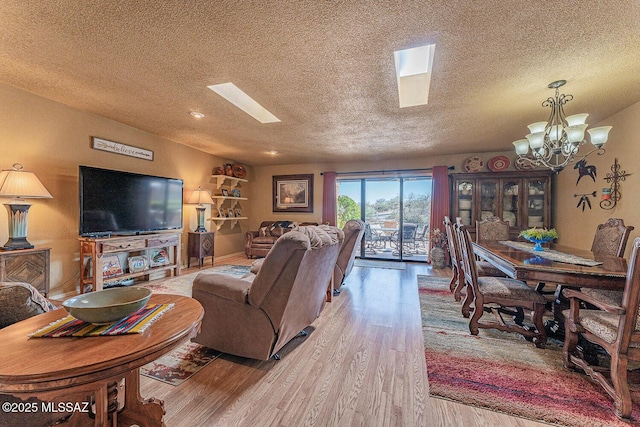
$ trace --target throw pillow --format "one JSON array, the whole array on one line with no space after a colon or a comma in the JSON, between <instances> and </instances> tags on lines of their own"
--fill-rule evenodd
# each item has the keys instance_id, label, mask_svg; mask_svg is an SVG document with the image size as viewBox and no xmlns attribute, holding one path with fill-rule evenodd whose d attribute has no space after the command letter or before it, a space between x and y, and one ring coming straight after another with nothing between
<instances>
[{"instance_id":1,"label":"throw pillow","mask_svg":"<svg viewBox=\"0 0 640 427\"><path fill-rule=\"evenodd\" d=\"M53 310L55 307L31 285L27 283L13 282L0 282L0 307L3 307L0 311L0 329L17 322L39 314Z\"/></svg>"}]
</instances>

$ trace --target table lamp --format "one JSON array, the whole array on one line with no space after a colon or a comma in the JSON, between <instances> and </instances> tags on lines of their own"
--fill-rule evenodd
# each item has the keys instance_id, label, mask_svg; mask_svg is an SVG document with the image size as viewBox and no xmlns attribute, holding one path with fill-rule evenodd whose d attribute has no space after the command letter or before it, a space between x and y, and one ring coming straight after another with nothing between
<instances>
[{"instance_id":1,"label":"table lamp","mask_svg":"<svg viewBox=\"0 0 640 427\"><path fill-rule=\"evenodd\" d=\"M197 227L193 232L205 232L207 231L204 225L204 217L206 208L205 204L212 205L212 200L210 192L207 190L203 190L199 185L198 189L193 192L187 202L189 204L195 204L199 205L196 208L198 219L198 223Z\"/></svg>"},{"instance_id":2,"label":"table lamp","mask_svg":"<svg viewBox=\"0 0 640 427\"><path fill-rule=\"evenodd\" d=\"M46 189L33 172L23 171L23 166L18 163L14 163L11 169L0 171L0 197L9 197L14 199L10 202L4 204L9 212L9 238L1 250L29 249L35 247L27 241L27 221L28 211L31 205L24 199L29 198L52 198L51 194Z\"/></svg>"}]
</instances>

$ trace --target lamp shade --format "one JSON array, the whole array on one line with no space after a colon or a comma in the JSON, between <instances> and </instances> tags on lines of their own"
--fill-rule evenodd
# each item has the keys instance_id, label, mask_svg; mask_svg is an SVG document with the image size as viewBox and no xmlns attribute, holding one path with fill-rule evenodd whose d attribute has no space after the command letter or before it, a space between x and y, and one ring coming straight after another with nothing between
<instances>
[{"instance_id":1,"label":"lamp shade","mask_svg":"<svg viewBox=\"0 0 640 427\"><path fill-rule=\"evenodd\" d=\"M529 149L529 141L526 139L519 139L521 140L514 141L513 144L515 146L515 150L518 155L525 155L528 153Z\"/></svg>"},{"instance_id":2,"label":"lamp shade","mask_svg":"<svg viewBox=\"0 0 640 427\"><path fill-rule=\"evenodd\" d=\"M13 169L5 170L0 171L0 197L8 197L20 199L25 198L52 198L52 196L36 176L33 172L27 172L22 170L23 166L17 163L13 165Z\"/></svg>"},{"instance_id":3,"label":"lamp shade","mask_svg":"<svg viewBox=\"0 0 640 427\"><path fill-rule=\"evenodd\" d=\"M207 190L205 190L198 186L198 189L194 191L190 196L187 202L189 204L212 204L211 193Z\"/></svg>"},{"instance_id":4,"label":"lamp shade","mask_svg":"<svg viewBox=\"0 0 640 427\"><path fill-rule=\"evenodd\" d=\"M590 135L590 141L595 147L600 148L607 142L609 132L612 128L612 126L602 126L586 130Z\"/></svg>"}]
</instances>

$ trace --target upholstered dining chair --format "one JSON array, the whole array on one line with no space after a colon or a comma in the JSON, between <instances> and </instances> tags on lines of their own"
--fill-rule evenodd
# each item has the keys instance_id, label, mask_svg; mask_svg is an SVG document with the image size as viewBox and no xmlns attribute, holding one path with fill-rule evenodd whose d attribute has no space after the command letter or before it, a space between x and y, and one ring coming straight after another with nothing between
<instances>
[{"instance_id":1,"label":"upholstered dining chair","mask_svg":"<svg viewBox=\"0 0 640 427\"><path fill-rule=\"evenodd\" d=\"M450 284L450 289L453 294L456 301L461 301L462 297L462 291L464 288L464 280L462 271L460 253L458 240L455 234L455 226L451 221L449 217L445 215L443 223L445 227L445 231L447 239L447 244L450 256L452 273L453 275ZM486 261L476 261L476 267L479 276L488 276L505 277L504 273ZM458 217L456 220L460 227L462 226L462 220Z\"/></svg>"},{"instance_id":2,"label":"upholstered dining chair","mask_svg":"<svg viewBox=\"0 0 640 427\"><path fill-rule=\"evenodd\" d=\"M613 218L609 218L605 223L597 226L592 245L591 250L595 255L599 255L615 257L623 257L630 234L634 227L632 226L625 226L623 219ZM610 303L614 305L620 305L622 300L623 295L622 291L596 289L597 288L583 288L582 292L599 300Z\"/></svg>"},{"instance_id":3,"label":"upholstered dining chair","mask_svg":"<svg viewBox=\"0 0 640 427\"><path fill-rule=\"evenodd\" d=\"M564 366L569 369L580 368L602 387L613 398L615 415L623 419L630 419L632 411L632 404L627 377L628 361L640 362L640 320L638 316L640 300L640 259L638 255L640 248L640 238L636 238L633 243L627 274L627 279L620 304L608 304L582 292L566 288L562 293L570 300L570 309L563 311L565 322L565 340L563 350L563 358ZM605 373L601 367L592 367L589 363L576 349L580 337L601 347L611 356L610 369ZM581 309L581 301L594 305L596 309Z\"/></svg>"},{"instance_id":4,"label":"upholstered dining chair","mask_svg":"<svg viewBox=\"0 0 640 427\"><path fill-rule=\"evenodd\" d=\"M510 239L509 230L510 225L509 222L501 220L500 218L493 216L480 221L476 221L476 242L487 241L493 241L508 240Z\"/></svg>"},{"instance_id":5,"label":"upholstered dining chair","mask_svg":"<svg viewBox=\"0 0 640 427\"><path fill-rule=\"evenodd\" d=\"M472 335L478 335L480 328L491 328L503 331L521 333L527 340L532 340L537 347L542 348L546 343L546 334L543 323L543 315L545 310L546 298L522 281L504 277L483 277L478 275L470 235L465 227L456 224L456 233L459 244L463 275L467 288L467 293L463 305L463 315L469 318L471 305L473 304L473 314L470 318L469 328ZM524 324L524 310L533 312L531 316L533 328ZM481 321L483 315L488 312L495 316L495 321ZM506 322L505 316L513 316L513 320Z\"/></svg>"}]
</instances>

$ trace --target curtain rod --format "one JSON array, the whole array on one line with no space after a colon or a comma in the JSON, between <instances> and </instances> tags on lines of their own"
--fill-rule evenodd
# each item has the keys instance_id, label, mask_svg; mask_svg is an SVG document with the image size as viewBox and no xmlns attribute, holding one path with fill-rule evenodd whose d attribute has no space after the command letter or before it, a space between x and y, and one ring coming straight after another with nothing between
<instances>
[{"instance_id":1,"label":"curtain rod","mask_svg":"<svg viewBox=\"0 0 640 427\"><path fill-rule=\"evenodd\" d=\"M349 175L364 174L379 173L384 175L386 173L412 172L423 171L430 171L434 168L417 168L415 169L408 169L386 170L360 171L352 172L336 172L336 175ZM447 166L448 170L454 170L456 166ZM325 174L322 171L320 174L321 175Z\"/></svg>"}]
</instances>

